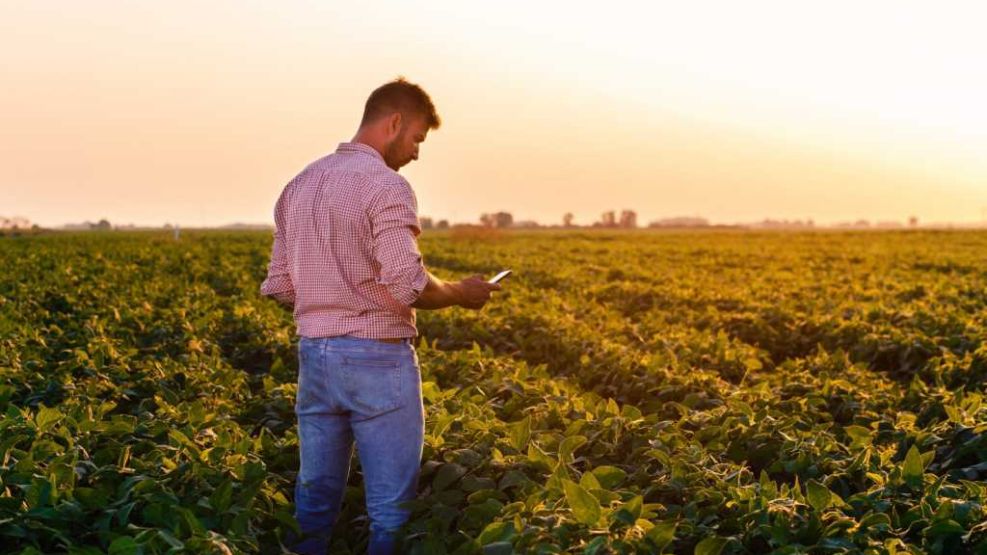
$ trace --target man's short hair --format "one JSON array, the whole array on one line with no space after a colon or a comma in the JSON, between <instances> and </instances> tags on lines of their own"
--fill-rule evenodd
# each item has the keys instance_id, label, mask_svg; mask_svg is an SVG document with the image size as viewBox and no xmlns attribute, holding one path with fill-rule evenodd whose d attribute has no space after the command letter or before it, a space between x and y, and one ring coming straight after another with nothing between
<instances>
[{"instance_id":1,"label":"man's short hair","mask_svg":"<svg viewBox=\"0 0 987 555\"><path fill-rule=\"evenodd\" d=\"M372 122L381 117L397 112L407 115L412 114L424 116L430 129L437 129L442 124L430 96L419 86L408 81L400 75L398 78L379 87L372 92L365 105L361 126Z\"/></svg>"}]
</instances>

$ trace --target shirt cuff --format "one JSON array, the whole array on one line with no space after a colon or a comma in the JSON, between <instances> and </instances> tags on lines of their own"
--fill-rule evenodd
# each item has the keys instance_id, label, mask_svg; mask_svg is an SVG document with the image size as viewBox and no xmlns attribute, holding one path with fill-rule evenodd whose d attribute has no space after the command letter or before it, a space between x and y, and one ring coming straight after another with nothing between
<instances>
[{"instance_id":1,"label":"shirt cuff","mask_svg":"<svg viewBox=\"0 0 987 555\"><path fill-rule=\"evenodd\" d=\"M420 272L413 281L411 285L411 297L409 301L404 304L410 305L412 304L420 297L428 282L429 278L427 271L422 266Z\"/></svg>"}]
</instances>

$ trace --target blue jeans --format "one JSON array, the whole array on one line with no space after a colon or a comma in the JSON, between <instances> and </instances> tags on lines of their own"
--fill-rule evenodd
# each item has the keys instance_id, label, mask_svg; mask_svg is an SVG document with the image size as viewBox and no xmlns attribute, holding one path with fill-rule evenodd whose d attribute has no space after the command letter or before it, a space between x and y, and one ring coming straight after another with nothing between
<instances>
[{"instance_id":1,"label":"blue jeans","mask_svg":"<svg viewBox=\"0 0 987 555\"><path fill-rule=\"evenodd\" d=\"M348 476L354 438L363 474L367 509L371 521L368 554L393 554L396 549L395 531L408 520L410 511L401 505L415 497L420 469L424 435L424 412L421 393L421 378L417 355L411 342L389 343L349 336L326 338L301 338L299 344L299 379L295 408L298 419L300 450L300 469L295 488L296 517L304 536L291 549L303 555L324 555L332 528L338 516Z\"/></svg>"}]
</instances>

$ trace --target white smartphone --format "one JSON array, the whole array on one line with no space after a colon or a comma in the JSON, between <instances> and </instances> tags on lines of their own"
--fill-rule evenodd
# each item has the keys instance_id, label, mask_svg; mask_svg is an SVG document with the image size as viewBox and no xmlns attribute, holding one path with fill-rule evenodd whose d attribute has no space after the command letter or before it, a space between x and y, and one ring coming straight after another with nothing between
<instances>
[{"instance_id":1,"label":"white smartphone","mask_svg":"<svg viewBox=\"0 0 987 555\"><path fill-rule=\"evenodd\" d=\"M499 282L510 275L511 275L512 271L508 269L499 273L489 280L488 279L488 283L495 284Z\"/></svg>"}]
</instances>

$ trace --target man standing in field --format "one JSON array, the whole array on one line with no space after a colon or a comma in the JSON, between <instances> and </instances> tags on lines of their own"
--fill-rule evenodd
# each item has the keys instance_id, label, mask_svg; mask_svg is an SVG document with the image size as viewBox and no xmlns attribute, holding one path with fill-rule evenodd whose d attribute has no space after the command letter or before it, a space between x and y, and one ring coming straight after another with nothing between
<instances>
[{"instance_id":1,"label":"man standing in field","mask_svg":"<svg viewBox=\"0 0 987 555\"><path fill-rule=\"evenodd\" d=\"M419 145L441 123L431 99L421 87L399 78L376 89L367 100L360 127L351 142L341 143L335 152L312 163L286 185L276 204L274 241L267 277L260 292L292 307L299 340L298 390L296 400L300 447L300 468L295 487L296 518L304 535L292 548L300 554L325 554L331 529L338 515L349 471L354 439L363 472L371 535L368 552L375 555L396 552L396 531L410 516L403 503L415 497L423 447L424 423L420 369L412 340L417 334L414 308L437 309L452 306L481 309L499 287L476 275L458 282L444 282L426 271L416 242L420 231L415 193L397 170L418 157Z\"/></svg>"}]
</instances>

